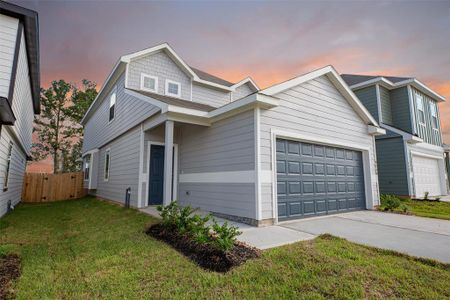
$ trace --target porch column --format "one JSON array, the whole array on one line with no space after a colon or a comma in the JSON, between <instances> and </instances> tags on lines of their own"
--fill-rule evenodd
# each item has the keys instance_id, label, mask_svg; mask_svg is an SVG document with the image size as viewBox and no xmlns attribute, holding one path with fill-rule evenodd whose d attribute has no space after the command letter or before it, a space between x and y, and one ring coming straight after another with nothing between
<instances>
[{"instance_id":1,"label":"porch column","mask_svg":"<svg viewBox=\"0 0 450 300\"><path fill-rule=\"evenodd\" d=\"M165 122L165 142L164 165L164 184L163 205L165 206L171 203L173 199L172 196L173 159L173 148L174 122L170 120Z\"/></svg>"}]
</instances>

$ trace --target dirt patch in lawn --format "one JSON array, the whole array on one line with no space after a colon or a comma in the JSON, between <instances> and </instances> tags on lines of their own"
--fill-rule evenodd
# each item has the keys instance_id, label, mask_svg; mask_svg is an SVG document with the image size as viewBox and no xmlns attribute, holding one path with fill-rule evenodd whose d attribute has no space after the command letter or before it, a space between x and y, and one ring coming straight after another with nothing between
<instances>
[{"instance_id":1,"label":"dirt patch in lawn","mask_svg":"<svg viewBox=\"0 0 450 300\"><path fill-rule=\"evenodd\" d=\"M14 292L12 289L12 282L20 276L20 258L14 254L4 256L0 256L0 299L9 299L14 297Z\"/></svg>"},{"instance_id":2,"label":"dirt patch in lawn","mask_svg":"<svg viewBox=\"0 0 450 300\"><path fill-rule=\"evenodd\" d=\"M192 240L190 236L179 233L173 230L169 230L160 224L156 224L147 229L147 234L159 240L166 242L205 269L217 272L227 272L232 268L240 265L250 259L256 258L260 256L260 250L257 249L240 242L236 242L232 250L225 252L208 244L200 244Z\"/></svg>"}]
</instances>

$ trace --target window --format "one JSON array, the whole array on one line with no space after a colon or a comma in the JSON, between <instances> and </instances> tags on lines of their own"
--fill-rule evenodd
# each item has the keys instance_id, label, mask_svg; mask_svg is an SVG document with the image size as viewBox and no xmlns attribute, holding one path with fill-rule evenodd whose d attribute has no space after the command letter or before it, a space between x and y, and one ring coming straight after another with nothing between
<instances>
[{"instance_id":1,"label":"window","mask_svg":"<svg viewBox=\"0 0 450 300\"><path fill-rule=\"evenodd\" d=\"M145 74L141 74L141 90L158 93L157 92L158 88L158 79L157 77Z\"/></svg>"},{"instance_id":2,"label":"window","mask_svg":"<svg viewBox=\"0 0 450 300\"><path fill-rule=\"evenodd\" d=\"M419 123L424 124L425 122L425 115L424 110L423 99L421 95L417 94L416 95L417 107L418 109Z\"/></svg>"},{"instance_id":3,"label":"window","mask_svg":"<svg viewBox=\"0 0 450 300\"><path fill-rule=\"evenodd\" d=\"M89 180L90 167L91 155L89 154L85 157L84 168L84 180Z\"/></svg>"},{"instance_id":4,"label":"window","mask_svg":"<svg viewBox=\"0 0 450 300\"><path fill-rule=\"evenodd\" d=\"M115 91L111 94L110 98L109 115L109 122L110 122L114 119L115 115L115 111L116 95L116 91Z\"/></svg>"},{"instance_id":5,"label":"window","mask_svg":"<svg viewBox=\"0 0 450 300\"><path fill-rule=\"evenodd\" d=\"M166 92L165 90L166 95L178 97L182 96L181 95L181 88L180 83L168 80L166 80Z\"/></svg>"},{"instance_id":6,"label":"window","mask_svg":"<svg viewBox=\"0 0 450 300\"><path fill-rule=\"evenodd\" d=\"M6 171L4 185L3 189L5 192L8 188L9 177L11 162L12 155L13 143L11 142L10 141L7 155L6 166Z\"/></svg>"},{"instance_id":7,"label":"window","mask_svg":"<svg viewBox=\"0 0 450 300\"><path fill-rule=\"evenodd\" d=\"M104 176L104 180L107 181L109 180L110 164L110 149L107 149L105 155L105 159Z\"/></svg>"},{"instance_id":8,"label":"window","mask_svg":"<svg viewBox=\"0 0 450 300\"><path fill-rule=\"evenodd\" d=\"M437 110L436 103L434 102L430 102L430 108L432 119L432 125L433 129L438 129L438 123Z\"/></svg>"}]
</instances>

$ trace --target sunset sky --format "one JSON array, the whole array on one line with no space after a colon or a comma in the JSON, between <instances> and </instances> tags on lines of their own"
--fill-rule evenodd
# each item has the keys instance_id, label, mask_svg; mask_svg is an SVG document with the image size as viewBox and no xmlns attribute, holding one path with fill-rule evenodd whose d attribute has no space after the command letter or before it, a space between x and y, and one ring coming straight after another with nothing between
<instances>
[{"instance_id":1,"label":"sunset sky","mask_svg":"<svg viewBox=\"0 0 450 300\"><path fill-rule=\"evenodd\" d=\"M95 81L101 86L118 58L123 55L167 41L188 64L232 81L237 81L249 75L256 80L261 88L323 66L331 64L341 73L408 76L417 78L450 100L450 1L405 2L401 1L380 1L376 2L348 1L227 2L185 1L173 2L126 1L9 1L38 11L40 20L41 65L42 85L47 88L50 81L61 78L77 84L84 78ZM445 103L440 106L445 141L450 144L450 103Z\"/></svg>"}]
</instances>

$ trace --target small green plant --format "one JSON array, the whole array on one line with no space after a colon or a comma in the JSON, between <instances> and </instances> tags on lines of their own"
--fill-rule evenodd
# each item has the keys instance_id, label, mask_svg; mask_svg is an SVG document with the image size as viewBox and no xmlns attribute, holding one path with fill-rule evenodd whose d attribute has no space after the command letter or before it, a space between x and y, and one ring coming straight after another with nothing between
<instances>
[{"instance_id":1,"label":"small green plant","mask_svg":"<svg viewBox=\"0 0 450 300\"><path fill-rule=\"evenodd\" d=\"M437 197L434 199L438 202L442 199L439 197Z\"/></svg>"},{"instance_id":2,"label":"small green plant","mask_svg":"<svg viewBox=\"0 0 450 300\"><path fill-rule=\"evenodd\" d=\"M191 225L190 232L192 236L195 241L201 244L207 244L211 242L211 228L208 224L211 218L211 214L209 214L203 217L199 215L194 215L193 217L193 221Z\"/></svg>"},{"instance_id":3,"label":"small green plant","mask_svg":"<svg viewBox=\"0 0 450 300\"><path fill-rule=\"evenodd\" d=\"M384 207L385 210L393 211L395 209L399 208L402 203L401 202L400 198L399 198L396 196L392 195L388 195L384 194L385 195L381 195L380 199L381 203L381 206Z\"/></svg>"},{"instance_id":4,"label":"small green plant","mask_svg":"<svg viewBox=\"0 0 450 300\"><path fill-rule=\"evenodd\" d=\"M429 193L427 190L424 194L424 200L428 200Z\"/></svg>"},{"instance_id":5,"label":"small green plant","mask_svg":"<svg viewBox=\"0 0 450 300\"><path fill-rule=\"evenodd\" d=\"M241 234L241 233L236 226L230 225L226 222L225 221L223 225L218 224L216 220L213 220L213 224L214 223L212 227L214 231L215 235L215 239L213 241L214 245L220 249L224 251L228 251L232 249L236 240L237 236Z\"/></svg>"},{"instance_id":6,"label":"small green plant","mask_svg":"<svg viewBox=\"0 0 450 300\"><path fill-rule=\"evenodd\" d=\"M400 209L403 213L407 213L409 209L407 205L403 204L401 204L399 208L400 208Z\"/></svg>"}]
</instances>

